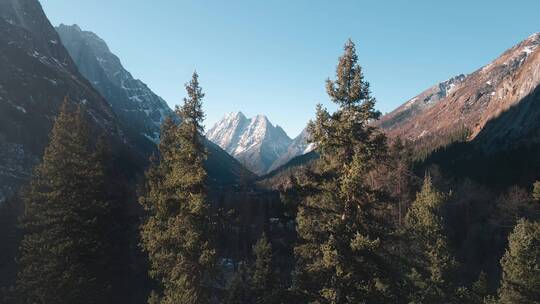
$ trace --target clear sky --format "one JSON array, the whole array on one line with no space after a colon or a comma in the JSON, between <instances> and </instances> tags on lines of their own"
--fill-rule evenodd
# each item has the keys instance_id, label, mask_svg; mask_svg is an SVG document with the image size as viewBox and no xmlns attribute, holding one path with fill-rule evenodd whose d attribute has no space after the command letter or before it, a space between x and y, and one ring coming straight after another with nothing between
<instances>
[{"instance_id":1,"label":"clear sky","mask_svg":"<svg viewBox=\"0 0 540 304\"><path fill-rule=\"evenodd\" d=\"M540 29L540 0L455 0L451 1L415 0L330 1L302 0L235 1L231 0L154 0L150 1L128 0L40 0L53 25L74 23L101 36L132 74L146 83L172 106L180 103L185 94L183 86L195 69L199 72L201 83L206 94L205 107L207 114L206 127L210 127L226 113L240 110L248 116L265 113L274 124L282 126L291 137L295 137L312 117L317 103L331 106L324 89L324 79L334 76L334 70L344 42L350 37L356 42L361 64L382 112L388 112L430 86L460 73L470 73L498 56L502 52Z\"/></svg>"}]
</instances>

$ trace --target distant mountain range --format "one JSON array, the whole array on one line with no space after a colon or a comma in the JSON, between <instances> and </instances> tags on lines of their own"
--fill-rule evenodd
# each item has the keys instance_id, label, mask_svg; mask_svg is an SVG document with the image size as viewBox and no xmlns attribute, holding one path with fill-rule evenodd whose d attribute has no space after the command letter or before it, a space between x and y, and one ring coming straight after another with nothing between
<instances>
[{"instance_id":1,"label":"distant mountain range","mask_svg":"<svg viewBox=\"0 0 540 304\"><path fill-rule=\"evenodd\" d=\"M91 128L95 134L105 133L111 138L114 147L128 159L142 168L159 139L159 127L164 118L174 114L163 99L154 93L141 81L134 78L122 65L120 59L111 52L105 42L94 33L82 30L77 26L60 25L56 29L50 24L37 0L1 0L0 5L0 114L0 202L27 180L33 167L39 160L48 140L48 135L60 104L64 98L83 104L92 123ZM374 123L385 131L389 137L399 137L411 140L428 152L461 139L487 155L522 147L527 148L540 144L540 33L534 34L505 52L491 63L467 75L459 75L431 87ZM248 118L239 112L227 115L207 132L209 156L207 167L213 182L234 182L251 175L245 168L258 175L263 175L287 165L292 159L310 152L314 146L308 144L309 133L305 130L292 140L281 127L273 125L265 115Z\"/></svg>"},{"instance_id":2,"label":"distant mountain range","mask_svg":"<svg viewBox=\"0 0 540 304\"><path fill-rule=\"evenodd\" d=\"M253 172L260 175L266 173L275 161L286 152L288 147L292 141L281 127L273 125L265 115L258 115L253 118L246 118L244 114L240 112L227 114L221 121L218 122L207 132L206 137L211 141L218 145L241 162L245 166Z\"/></svg>"}]
</instances>

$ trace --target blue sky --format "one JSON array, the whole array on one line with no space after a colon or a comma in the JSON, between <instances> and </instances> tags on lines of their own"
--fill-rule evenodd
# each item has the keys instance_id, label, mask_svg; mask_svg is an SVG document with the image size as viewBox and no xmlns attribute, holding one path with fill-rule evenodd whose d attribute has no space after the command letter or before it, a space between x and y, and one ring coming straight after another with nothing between
<instances>
[{"instance_id":1,"label":"blue sky","mask_svg":"<svg viewBox=\"0 0 540 304\"><path fill-rule=\"evenodd\" d=\"M210 127L226 113L239 110L248 116L265 113L274 124L282 126L291 137L295 137L312 117L318 102L333 108L324 91L324 79L333 76L338 57L347 38L352 38L357 44L360 63L378 101L377 108L383 112L388 112L430 86L460 73L470 73L498 56L502 52L540 29L540 0L483 0L473 1L393 0L361 1L271 0L267 1L175 0L136 1L131 0L40 0L53 25L74 23L101 36L132 74L146 83L172 106L180 103L185 94L183 85L197 69L205 93L206 127Z\"/></svg>"}]
</instances>

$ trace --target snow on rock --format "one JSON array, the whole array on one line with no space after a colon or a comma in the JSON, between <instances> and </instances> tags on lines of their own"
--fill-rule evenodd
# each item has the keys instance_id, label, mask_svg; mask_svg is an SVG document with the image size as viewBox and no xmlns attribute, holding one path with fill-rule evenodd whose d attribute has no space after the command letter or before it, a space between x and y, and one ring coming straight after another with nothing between
<instances>
[{"instance_id":1,"label":"snow on rock","mask_svg":"<svg viewBox=\"0 0 540 304\"><path fill-rule=\"evenodd\" d=\"M250 170L258 174L263 174L267 172L275 160L285 153L291 142L291 140L281 127L273 125L265 115L258 115L250 119L240 112L226 114L223 119L218 122L206 133L206 137L243 163Z\"/></svg>"}]
</instances>

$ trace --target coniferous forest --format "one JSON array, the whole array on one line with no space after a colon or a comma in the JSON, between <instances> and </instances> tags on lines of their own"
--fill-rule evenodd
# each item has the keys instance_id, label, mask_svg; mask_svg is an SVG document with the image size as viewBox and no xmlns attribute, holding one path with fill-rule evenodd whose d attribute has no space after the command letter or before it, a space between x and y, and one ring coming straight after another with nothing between
<instances>
[{"instance_id":1,"label":"coniferous forest","mask_svg":"<svg viewBox=\"0 0 540 304\"><path fill-rule=\"evenodd\" d=\"M371 123L381 117L358 60L354 42L348 40L337 63L335 79L326 81L326 91L338 108L332 112L318 105L315 118L308 127L317 158L291 168L268 181L247 178L232 194L211 190L205 165L208 154L202 128L204 95L197 72L185 86L187 98L162 125L159 146L143 176L134 184L121 174L105 136L92 136L83 105L74 103L67 97L62 103L41 162L34 169L30 183L3 208L20 216L17 222L1 223L15 234L16 248L9 248L11 254L16 254L16 263L3 280L12 283L2 289L4 303L207 303L540 303L540 182L524 186L514 185L500 192L465 178L444 176L437 166L417 156L414 144L397 139L390 139ZM249 223L245 206L265 209L248 211L263 217L259 223ZM236 202L233 207L223 203L223 195ZM270 196L268 183L273 185L277 196ZM266 200L248 193L265 193Z\"/></svg>"},{"instance_id":2,"label":"coniferous forest","mask_svg":"<svg viewBox=\"0 0 540 304\"><path fill-rule=\"evenodd\" d=\"M104 106L112 91L93 89L87 80L70 81L86 77L82 68L68 72L76 76L63 78L64 89L43 97L52 99L48 111L51 123L41 149L30 159L11 158L9 140L27 131L15 128L15 114L0 114L0 126L13 131L0 136L0 154L8 164L31 163L31 171L0 205L0 304L148 303L153 304L418 303L527 304L540 302L540 180L540 147L534 140L540 129L533 108L540 106L540 86L523 95L519 102L482 125L463 109L476 109L471 100L487 100L489 91L471 92L464 79L485 75L492 66L452 80L459 89L440 98L441 93L422 95L426 102L435 96L442 100L426 109L413 104L384 115L377 110L377 102L361 63L355 42L347 40L335 65L335 74L321 84L333 106L317 105L305 131L307 152L292 156L274 169L253 159L241 159L210 138L220 130L205 133L205 75L194 72L179 94L186 97L161 121L155 145L135 132L129 116L112 115L120 105ZM540 57L523 57L522 45L540 44L539 34L503 54L505 68L521 68ZM1 38L13 24L1 21L0 26L0 54L14 54ZM515 120L524 126L518 138L513 129L500 129ZM455 123L449 117L461 98L466 100ZM414 137L409 136L428 125L442 126ZM31 137L24 137L23 145L41 147ZM516 73L508 77L517 82L522 77L531 77ZM74 30L63 25L57 30L61 34ZM79 89L91 96L82 103ZM5 15L10 5L0 3ZM58 75L68 70L71 59Z\"/></svg>"}]
</instances>

